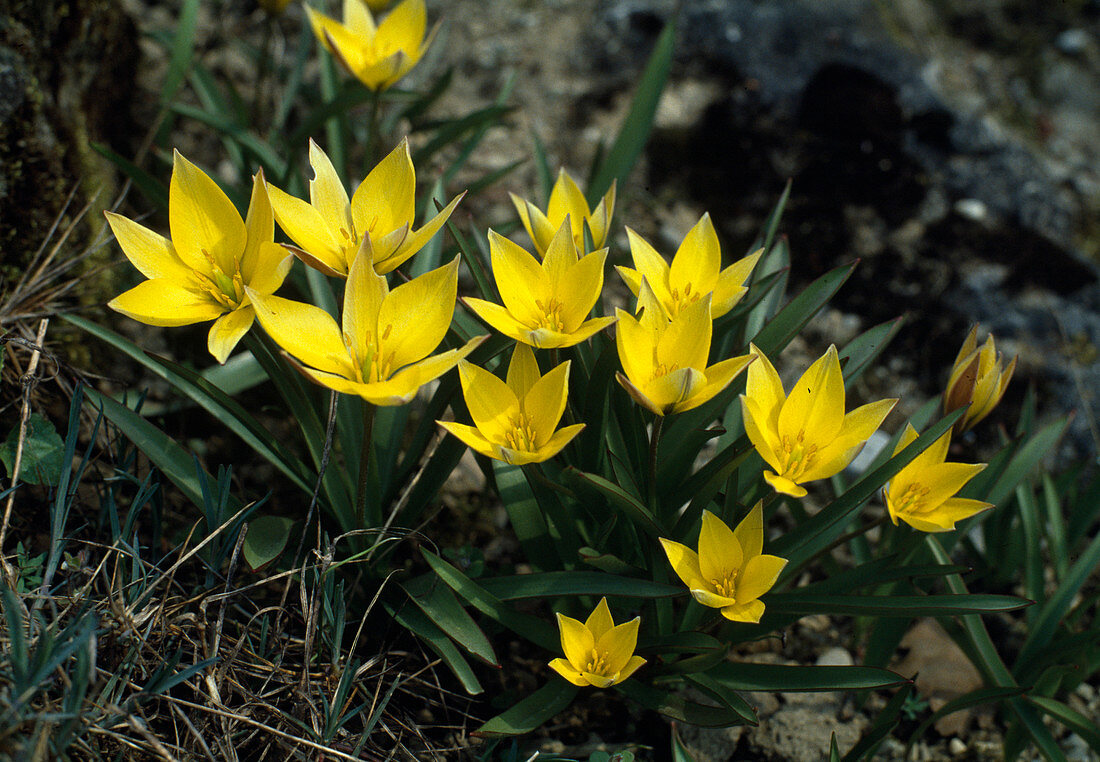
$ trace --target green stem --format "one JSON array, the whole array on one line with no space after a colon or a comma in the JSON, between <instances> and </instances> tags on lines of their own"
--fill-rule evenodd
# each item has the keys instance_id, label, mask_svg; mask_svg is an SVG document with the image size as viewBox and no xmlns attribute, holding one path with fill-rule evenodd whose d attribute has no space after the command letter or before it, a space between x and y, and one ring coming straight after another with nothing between
<instances>
[{"instance_id":1,"label":"green stem","mask_svg":"<svg viewBox=\"0 0 1100 762\"><path fill-rule=\"evenodd\" d=\"M367 528L367 516L369 472L373 448L373 431L376 409L374 404L364 401L363 408L363 435L357 489L357 504L358 529Z\"/></svg>"},{"instance_id":2,"label":"green stem","mask_svg":"<svg viewBox=\"0 0 1100 762\"><path fill-rule=\"evenodd\" d=\"M657 496L657 459L658 447L664 420L664 416L657 416L651 430L649 453L648 496L648 503L655 516L658 514Z\"/></svg>"},{"instance_id":3,"label":"green stem","mask_svg":"<svg viewBox=\"0 0 1100 762\"><path fill-rule=\"evenodd\" d=\"M379 120L381 97L380 90L373 90L370 100L370 108L368 122L368 134L365 152L366 170L368 174L375 165L377 160L376 156L380 125Z\"/></svg>"},{"instance_id":4,"label":"green stem","mask_svg":"<svg viewBox=\"0 0 1100 762\"><path fill-rule=\"evenodd\" d=\"M265 21L260 51L259 66L253 92L253 99L251 111L251 124L262 124L264 112L266 111L266 99L270 77L270 69L272 54L273 28L277 20L274 16L270 16Z\"/></svg>"}]
</instances>

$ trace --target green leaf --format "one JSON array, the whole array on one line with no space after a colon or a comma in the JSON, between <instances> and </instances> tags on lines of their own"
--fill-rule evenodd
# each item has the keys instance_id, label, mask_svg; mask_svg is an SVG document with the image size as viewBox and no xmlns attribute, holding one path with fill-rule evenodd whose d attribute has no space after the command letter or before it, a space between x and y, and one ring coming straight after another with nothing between
<instances>
[{"instance_id":1,"label":"green leaf","mask_svg":"<svg viewBox=\"0 0 1100 762\"><path fill-rule=\"evenodd\" d=\"M680 737L677 726L673 724L671 730L671 753L673 762L697 762L696 758L692 755Z\"/></svg>"},{"instance_id":2,"label":"green leaf","mask_svg":"<svg viewBox=\"0 0 1100 762\"><path fill-rule=\"evenodd\" d=\"M739 717L741 722L737 724L755 725L759 722L754 710L744 699L726 685L707 674L699 672L685 675L685 680L691 685L707 694L721 705Z\"/></svg>"},{"instance_id":3,"label":"green leaf","mask_svg":"<svg viewBox=\"0 0 1100 762\"><path fill-rule=\"evenodd\" d=\"M607 499L613 504L623 509L629 517L653 538L659 538L664 532L648 508L635 498L617 485L597 475L588 473L569 467L562 472L567 481L579 488L587 488L598 493Z\"/></svg>"},{"instance_id":4,"label":"green leaf","mask_svg":"<svg viewBox=\"0 0 1100 762\"><path fill-rule=\"evenodd\" d=\"M741 714L725 706L716 706L704 704L689 700L679 694L654 687L635 680L628 680L621 684L614 686L615 690L640 704L644 707L677 721L702 727L727 727L747 724Z\"/></svg>"},{"instance_id":5,"label":"green leaf","mask_svg":"<svg viewBox=\"0 0 1100 762\"><path fill-rule=\"evenodd\" d=\"M778 593L767 596L767 608L773 612L805 615L823 613L840 615L897 617L930 616L950 616L959 614L1005 612L1019 609L1031 605L1031 601L1013 596L985 594L893 596L874 596L825 595L815 593Z\"/></svg>"},{"instance_id":6,"label":"green leaf","mask_svg":"<svg viewBox=\"0 0 1100 762\"><path fill-rule=\"evenodd\" d=\"M1095 719L1087 717L1064 703L1050 698L1035 696L1027 696L1026 700L1038 708L1044 713L1060 722L1083 739L1095 753L1100 753L1100 730Z\"/></svg>"},{"instance_id":7,"label":"green leaf","mask_svg":"<svg viewBox=\"0 0 1100 762\"><path fill-rule=\"evenodd\" d=\"M841 762L855 762L860 759L872 757L884 738L892 732L899 722L901 712L907 699L913 691L913 685L907 685L895 693L884 708L877 715L872 726L867 731L863 733L860 739L841 760L836 743L835 733L832 739L831 759Z\"/></svg>"},{"instance_id":8,"label":"green leaf","mask_svg":"<svg viewBox=\"0 0 1100 762\"><path fill-rule=\"evenodd\" d=\"M926 730L942 718L959 711L983 704L998 702L1021 695L1024 689L1017 687L994 687L975 690L949 701L922 721L918 727L910 734L907 744L910 747L923 736Z\"/></svg>"},{"instance_id":9,"label":"green leaf","mask_svg":"<svg viewBox=\"0 0 1100 762\"><path fill-rule=\"evenodd\" d=\"M553 571L542 573L513 575L482 580L481 585L486 591L504 601L561 596L578 596L583 595L617 597L652 598L669 597L684 594L686 590L681 586L672 586L637 578L617 576L600 572L578 571Z\"/></svg>"},{"instance_id":10,"label":"green leaf","mask_svg":"<svg viewBox=\"0 0 1100 762\"><path fill-rule=\"evenodd\" d=\"M652 127L660 97L668 78L675 41L675 25L669 22L662 31L657 40L652 54L640 79L638 89L618 136L594 173L588 188L587 197L590 205L597 203L609 189L613 181L617 180L620 186L624 185L645 145Z\"/></svg>"},{"instance_id":11,"label":"green leaf","mask_svg":"<svg viewBox=\"0 0 1100 762\"><path fill-rule=\"evenodd\" d=\"M386 609L397 623L421 639L434 651L438 654L460 681L469 695L478 695L484 691L475 673L449 637L418 608L410 605L395 608L385 602Z\"/></svg>"},{"instance_id":12,"label":"green leaf","mask_svg":"<svg viewBox=\"0 0 1100 762\"><path fill-rule=\"evenodd\" d=\"M1056 450L1057 443L1068 425L1068 419L1059 419L1048 424L1027 441L1021 444L997 481L981 498L999 507L1010 496L1021 481L1030 475L1043 459ZM964 489L962 495L973 496L970 489Z\"/></svg>"},{"instance_id":13,"label":"green leaf","mask_svg":"<svg viewBox=\"0 0 1100 762\"><path fill-rule=\"evenodd\" d=\"M556 569L560 564L547 523L521 467L504 463L493 459L492 466L498 493L527 560L540 570Z\"/></svg>"},{"instance_id":14,"label":"green leaf","mask_svg":"<svg viewBox=\"0 0 1100 762\"><path fill-rule=\"evenodd\" d=\"M831 299L844 284L859 263L853 262L836 268L824 274L808 286L767 323L753 338L753 343L766 355L772 357L778 354Z\"/></svg>"},{"instance_id":15,"label":"green leaf","mask_svg":"<svg viewBox=\"0 0 1100 762\"><path fill-rule=\"evenodd\" d=\"M569 706L579 691L578 687L562 679L554 677L551 681L501 714L491 719L473 732L473 736L501 737L526 734L536 729Z\"/></svg>"},{"instance_id":16,"label":"green leaf","mask_svg":"<svg viewBox=\"0 0 1100 762\"><path fill-rule=\"evenodd\" d=\"M490 643L482 631L459 603L452 590L441 582L435 574L425 574L401 584L411 598L438 627L459 645L489 665L500 668L500 664Z\"/></svg>"},{"instance_id":17,"label":"green leaf","mask_svg":"<svg viewBox=\"0 0 1100 762\"><path fill-rule=\"evenodd\" d=\"M166 105L170 103L186 77L194 54L194 44L200 0L185 0L174 32L168 69L161 90L161 104Z\"/></svg>"},{"instance_id":18,"label":"green leaf","mask_svg":"<svg viewBox=\"0 0 1100 762\"><path fill-rule=\"evenodd\" d=\"M243 552L245 560L253 571L258 570L275 560L285 549L295 522L290 518L267 515L255 518L247 523L248 530L244 541Z\"/></svg>"},{"instance_id":19,"label":"green leaf","mask_svg":"<svg viewBox=\"0 0 1100 762\"><path fill-rule=\"evenodd\" d=\"M131 181L144 197L162 211L167 211L169 196L168 189L162 182L146 171L113 151L105 145L94 142L89 142L90 147L109 161Z\"/></svg>"},{"instance_id":20,"label":"green leaf","mask_svg":"<svg viewBox=\"0 0 1100 762\"><path fill-rule=\"evenodd\" d=\"M535 644L551 652L559 652L559 644L558 634L545 620L516 611L473 581L446 561L427 550L421 550L425 559L440 578L457 593L485 615Z\"/></svg>"},{"instance_id":21,"label":"green leaf","mask_svg":"<svg viewBox=\"0 0 1100 762\"><path fill-rule=\"evenodd\" d=\"M843 366L845 388L850 390L855 382L889 344L897 334L904 322L904 318L900 317L876 326L862 333L846 345L838 354Z\"/></svg>"},{"instance_id":22,"label":"green leaf","mask_svg":"<svg viewBox=\"0 0 1100 762\"><path fill-rule=\"evenodd\" d=\"M21 458L19 480L28 484L44 484L55 486L59 483L63 466L64 443L49 420L35 412L27 418ZM17 449L19 444L20 427L17 423L9 433L7 438L0 446L0 460L7 470L9 478L13 473Z\"/></svg>"},{"instance_id":23,"label":"green leaf","mask_svg":"<svg viewBox=\"0 0 1100 762\"><path fill-rule=\"evenodd\" d=\"M709 673L716 679L735 690L753 691L814 692L842 691L886 688L911 683L907 679L889 670L859 666L816 666L739 663L726 662L713 668Z\"/></svg>"}]
</instances>

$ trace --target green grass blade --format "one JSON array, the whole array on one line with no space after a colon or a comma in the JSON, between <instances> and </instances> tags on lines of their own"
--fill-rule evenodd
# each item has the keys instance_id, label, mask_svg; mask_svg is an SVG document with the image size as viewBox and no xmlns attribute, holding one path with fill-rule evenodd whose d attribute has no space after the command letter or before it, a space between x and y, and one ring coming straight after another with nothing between
<instances>
[{"instance_id":1,"label":"green grass blade","mask_svg":"<svg viewBox=\"0 0 1100 762\"><path fill-rule=\"evenodd\" d=\"M774 593L766 598L768 609L775 613L781 613L805 615L822 613L840 615L894 617L933 616L952 616L961 614L1005 612L1019 609L1031 605L1031 601L1008 595L983 594L886 596L823 595L817 592L809 593Z\"/></svg>"},{"instance_id":2,"label":"green grass blade","mask_svg":"<svg viewBox=\"0 0 1100 762\"><path fill-rule=\"evenodd\" d=\"M169 195L168 189L160 180L102 144L91 142L90 147L110 162L127 177L144 197L162 211L167 211Z\"/></svg>"},{"instance_id":3,"label":"green grass blade","mask_svg":"<svg viewBox=\"0 0 1100 762\"><path fill-rule=\"evenodd\" d=\"M1047 715L1061 723L1082 738L1094 752L1100 753L1100 729L1095 718L1090 718L1060 701L1049 698L1037 696L1029 696L1025 699Z\"/></svg>"},{"instance_id":4,"label":"green grass blade","mask_svg":"<svg viewBox=\"0 0 1100 762\"><path fill-rule=\"evenodd\" d=\"M668 597L684 594L687 590L682 586L667 585L642 579L617 576L601 572L579 571L555 571L542 573L513 575L486 579L480 581L483 588L503 601L526 599L540 599L561 596L576 596L653 598Z\"/></svg>"},{"instance_id":5,"label":"green grass blade","mask_svg":"<svg viewBox=\"0 0 1100 762\"><path fill-rule=\"evenodd\" d=\"M710 671L713 677L734 690L820 692L889 688L910 683L907 679L889 670L858 666L817 666L740 663L729 662L717 666Z\"/></svg>"},{"instance_id":6,"label":"green grass blade","mask_svg":"<svg viewBox=\"0 0 1100 762\"><path fill-rule=\"evenodd\" d=\"M490 665L499 668L500 664L489 641L483 632L460 604L451 589L445 585L434 574L426 574L407 581L402 586L419 608L445 633L453 640L473 655Z\"/></svg>"},{"instance_id":7,"label":"green grass blade","mask_svg":"<svg viewBox=\"0 0 1100 762\"><path fill-rule=\"evenodd\" d=\"M495 737L521 735L532 732L569 706L579 691L578 687L554 676L551 681L501 714L489 720L473 732L473 736Z\"/></svg>"},{"instance_id":8,"label":"green grass blade","mask_svg":"<svg viewBox=\"0 0 1100 762\"><path fill-rule=\"evenodd\" d=\"M419 638L438 654L459 680L468 694L473 695L481 694L485 691L473 670L450 638L419 609L409 604L395 609L387 603L385 607L396 622Z\"/></svg>"},{"instance_id":9,"label":"green grass blade","mask_svg":"<svg viewBox=\"0 0 1100 762\"><path fill-rule=\"evenodd\" d=\"M190 68L194 53L195 36L200 0L184 0L178 21L174 31L168 69L161 89L160 98L162 107L169 105L184 81Z\"/></svg>"},{"instance_id":10,"label":"green grass blade","mask_svg":"<svg viewBox=\"0 0 1100 762\"><path fill-rule=\"evenodd\" d=\"M594 205L609 189L613 181L617 180L620 187L624 187L628 177L643 149L650 133L660 97L668 78L675 43L675 24L669 23L661 32L640 79L638 88L622 127L610 149L604 156L590 183L586 194L590 205Z\"/></svg>"}]
</instances>

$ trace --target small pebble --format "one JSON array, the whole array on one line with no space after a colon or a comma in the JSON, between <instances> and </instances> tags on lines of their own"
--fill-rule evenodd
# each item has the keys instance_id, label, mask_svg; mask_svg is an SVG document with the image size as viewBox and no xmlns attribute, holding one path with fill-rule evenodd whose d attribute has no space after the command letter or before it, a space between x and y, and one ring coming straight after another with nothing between
<instances>
[{"instance_id":1,"label":"small pebble","mask_svg":"<svg viewBox=\"0 0 1100 762\"><path fill-rule=\"evenodd\" d=\"M823 652L816 660L816 666L852 666L854 662L853 658L847 650L841 647L830 647Z\"/></svg>"},{"instance_id":2,"label":"small pebble","mask_svg":"<svg viewBox=\"0 0 1100 762\"><path fill-rule=\"evenodd\" d=\"M967 748L966 744L956 737L957 738L952 738L948 746L950 753L954 756L960 756L966 752Z\"/></svg>"},{"instance_id":3,"label":"small pebble","mask_svg":"<svg viewBox=\"0 0 1100 762\"><path fill-rule=\"evenodd\" d=\"M1086 30L1080 29L1068 29L1059 34L1055 41L1056 47L1063 53L1069 55L1079 55L1085 52L1089 43L1089 34Z\"/></svg>"},{"instance_id":4,"label":"small pebble","mask_svg":"<svg viewBox=\"0 0 1100 762\"><path fill-rule=\"evenodd\" d=\"M988 215L988 209L985 203L980 200L971 198L957 200L954 205L954 210L957 214L970 220L979 222L985 220Z\"/></svg>"}]
</instances>

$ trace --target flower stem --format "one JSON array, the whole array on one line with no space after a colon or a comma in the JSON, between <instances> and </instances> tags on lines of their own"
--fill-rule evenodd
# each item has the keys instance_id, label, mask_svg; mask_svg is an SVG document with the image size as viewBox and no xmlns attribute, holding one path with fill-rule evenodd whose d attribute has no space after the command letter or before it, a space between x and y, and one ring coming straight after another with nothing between
<instances>
[{"instance_id":1,"label":"flower stem","mask_svg":"<svg viewBox=\"0 0 1100 762\"><path fill-rule=\"evenodd\" d=\"M651 430L649 453L648 496L648 504L656 514L658 509L657 502L657 455L659 442L663 426L664 416L657 416Z\"/></svg>"},{"instance_id":2,"label":"flower stem","mask_svg":"<svg viewBox=\"0 0 1100 762\"><path fill-rule=\"evenodd\" d=\"M370 108L368 122L368 133L365 152L366 168L367 174L375 166L380 124L379 117L380 111L381 95L379 90L373 90L370 99Z\"/></svg>"},{"instance_id":3,"label":"flower stem","mask_svg":"<svg viewBox=\"0 0 1100 762\"><path fill-rule=\"evenodd\" d=\"M367 528L367 517L369 472L373 448L373 429L376 409L374 404L364 401L363 406L363 435L357 489L357 506L358 528L362 529Z\"/></svg>"}]
</instances>

